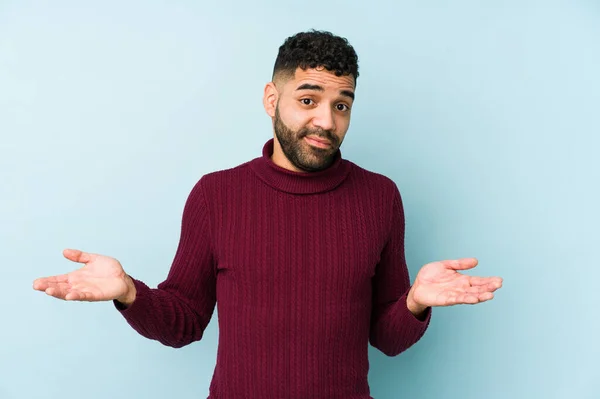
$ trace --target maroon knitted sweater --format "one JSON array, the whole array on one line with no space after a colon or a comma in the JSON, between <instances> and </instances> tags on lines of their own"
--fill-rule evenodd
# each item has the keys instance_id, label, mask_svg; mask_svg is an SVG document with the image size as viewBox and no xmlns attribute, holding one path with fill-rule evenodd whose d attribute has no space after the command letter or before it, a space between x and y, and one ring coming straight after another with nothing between
<instances>
[{"instance_id":1,"label":"maroon knitted sweater","mask_svg":"<svg viewBox=\"0 0 600 399\"><path fill-rule=\"evenodd\" d=\"M167 278L154 290L135 278L137 293L136 301L126 310L116 301L115 306L133 328L143 336L177 348L201 339L216 306L218 316L219 340L216 365L212 379L209 399L260 398L312 399L319 398L367 399L371 397L368 381L368 343L391 357L397 355L418 341L430 323L430 308L422 322L407 309L405 297L411 285L404 254L404 217L401 197L396 185L389 178L366 170L343 158L339 151L334 164L324 172L296 173L279 167L272 162L273 139L264 145L262 156L234 168L207 174L194 186L184 207L180 242Z\"/></svg>"}]
</instances>

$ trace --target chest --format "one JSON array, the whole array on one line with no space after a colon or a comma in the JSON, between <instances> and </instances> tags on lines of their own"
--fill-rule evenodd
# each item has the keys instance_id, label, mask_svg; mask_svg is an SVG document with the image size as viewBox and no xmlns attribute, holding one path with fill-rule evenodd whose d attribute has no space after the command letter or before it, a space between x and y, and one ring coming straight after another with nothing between
<instances>
[{"instance_id":1,"label":"chest","mask_svg":"<svg viewBox=\"0 0 600 399\"><path fill-rule=\"evenodd\" d=\"M370 280L373 275L386 239L384 226L387 215L377 214L366 199L358 200L347 195L311 196L292 196L276 192L271 195L255 196L242 196L237 200L245 203L220 209L220 222L214 228L215 255L218 282L222 290L241 292L246 296L261 296L265 291L307 296L318 295L329 298L330 302L351 301L355 298L363 298L370 290Z\"/></svg>"}]
</instances>

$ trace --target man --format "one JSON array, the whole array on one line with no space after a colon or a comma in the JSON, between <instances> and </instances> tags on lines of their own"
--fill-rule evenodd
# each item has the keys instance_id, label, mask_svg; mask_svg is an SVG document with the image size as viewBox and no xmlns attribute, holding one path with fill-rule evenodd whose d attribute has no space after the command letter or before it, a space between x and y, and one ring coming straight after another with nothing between
<instances>
[{"instance_id":1,"label":"man","mask_svg":"<svg viewBox=\"0 0 600 399\"><path fill-rule=\"evenodd\" d=\"M469 277L458 272L477 266L476 258L433 262L422 267L411 287L404 255L404 215L399 189L389 178L364 169L341 157L340 147L349 126L358 73L357 55L347 41L328 32L310 31L288 38L280 48L271 80L264 89L264 106L273 123L274 137L264 145L262 155L242 165L203 176L193 188L184 208L180 241L166 280L153 289L127 274L115 258L65 249L65 258L85 265L72 273L35 280L34 288L60 299L86 301L111 301L131 326L143 336L177 348L201 339L216 306L218 306L219 348L209 398L371 398L368 383L368 343L390 356L397 355L421 339L429 323L432 307L478 303L490 300L503 281L499 278Z\"/></svg>"}]
</instances>

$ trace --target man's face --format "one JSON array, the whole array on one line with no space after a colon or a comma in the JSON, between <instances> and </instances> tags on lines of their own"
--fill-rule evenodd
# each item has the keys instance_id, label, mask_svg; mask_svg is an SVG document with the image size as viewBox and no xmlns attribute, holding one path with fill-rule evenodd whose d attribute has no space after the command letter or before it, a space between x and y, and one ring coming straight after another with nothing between
<instances>
[{"instance_id":1,"label":"man's face","mask_svg":"<svg viewBox=\"0 0 600 399\"><path fill-rule=\"evenodd\" d=\"M353 103L355 82L352 76L338 76L322 68L303 70L298 68L294 77L277 86L279 95L277 99L273 119L275 135L283 153L296 170L310 172L322 170L331 165L337 151L342 143L349 126L351 109Z\"/></svg>"}]
</instances>

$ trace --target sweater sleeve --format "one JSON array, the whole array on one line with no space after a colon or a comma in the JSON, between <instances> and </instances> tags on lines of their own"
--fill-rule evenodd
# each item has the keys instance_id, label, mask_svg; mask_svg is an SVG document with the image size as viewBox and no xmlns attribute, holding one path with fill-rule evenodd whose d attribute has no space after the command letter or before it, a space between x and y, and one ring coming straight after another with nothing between
<instances>
[{"instance_id":1,"label":"sweater sleeve","mask_svg":"<svg viewBox=\"0 0 600 399\"><path fill-rule=\"evenodd\" d=\"M402 201L398 189L394 183L393 215L390 235L382 253L373 278L373 304L370 334L370 344L388 356L396 356L416 343L424 334L429 324L431 317L431 308L427 309L423 320L417 319L409 310L406 302L408 293L411 287L404 251L405 222Z\"/></svg>"},{"instance_id":2,"label":"sweater sleeve","mask_svg":"<svg viewBox=\"0 0 600 399\"><path fill-rule=\"evenodd\" d=\"M113 301L114 305L131 327L144 337L158 341L167 346L179 348L201 339L214 311L216 300L216 278L211 247L210 226L206 203L202 186L202 179L193 188L186 202L183 212L180 239L170 270L165 280L152 290L139 279L132 278L137 291L135 301L127 308L117 301Z\"/></svg>"}]
</instances>

